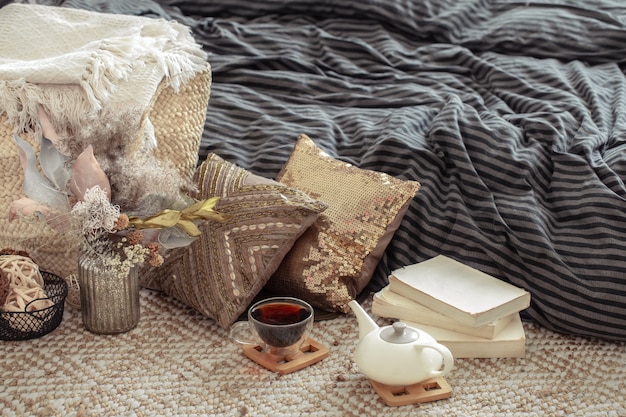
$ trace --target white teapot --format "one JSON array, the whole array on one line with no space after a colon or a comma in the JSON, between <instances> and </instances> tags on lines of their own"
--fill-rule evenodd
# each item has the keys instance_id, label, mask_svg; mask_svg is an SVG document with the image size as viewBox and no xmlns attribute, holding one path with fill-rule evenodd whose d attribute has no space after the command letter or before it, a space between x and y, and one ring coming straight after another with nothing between
<instances>
[{"instance_id":1,"label":"white teapot","mask_svg":"<svg viewBox=\"0 0 626 417\"><path fill-rule=\"evenodd\" d=\"M373 381L391 386L409 386L433 378L444 376L452 370L454 362L453 356L448 348L438 342L426 332L409 326L402 322L396 322L389 326L379 327L376 323L354 299L348 304L356 316L359 327L359 342L355 351L355 362L362 373Z\"/></svg>"}]
</instances>

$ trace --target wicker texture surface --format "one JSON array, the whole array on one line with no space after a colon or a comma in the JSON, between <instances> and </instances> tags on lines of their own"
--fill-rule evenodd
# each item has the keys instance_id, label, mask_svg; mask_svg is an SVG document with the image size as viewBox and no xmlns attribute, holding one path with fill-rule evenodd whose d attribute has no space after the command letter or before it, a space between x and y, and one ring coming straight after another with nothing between
<instances>
[{"instance_id":1,"label":"wicker texture surface","mask_svg":"<svg viewBox=\"0 0 626 417\"><path fill-rule=\"evenodd\" d=\"M207 63L206 70L199 73L177 93L163 82L155 95L154 102L144 116L150 119L154 127L157 146L155 153L160 159L172 161L184 177L191 179L198 159L198 150L205 119L211 84L211 72ZM76 242L68 236L58 232L43 223L30 220L9 221L3 214L0 218L0 246L28 251L42 268L64 277L76 272L77 259ZM12 201L22 196L23 171L19 163L17 149L13 140L13 127L6 123L6 117L0 117L0 169L5 177L0 192L0 213L7 213ZM37 151L39 147L38 142L28 135L22 135Z\"/></svg>"}]
</instances>

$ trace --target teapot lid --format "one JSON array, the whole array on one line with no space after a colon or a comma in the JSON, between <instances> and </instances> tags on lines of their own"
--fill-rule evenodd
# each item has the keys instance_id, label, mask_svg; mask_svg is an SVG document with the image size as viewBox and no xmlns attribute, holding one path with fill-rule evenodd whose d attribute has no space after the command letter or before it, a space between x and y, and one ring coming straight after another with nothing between
<instances>
[{"instance_id":1,"label":"teapot lid","mask_svg":"<svg viewBox=\"0 0 626 417\"><path fill-rule=\"evenodd\" d=\"M392 323L392 326L388 326L381 331L380 336L383 340L390 343L399 344L411 343L415 341L419 338L419 333L417 330L407 326L407 324L400 321Z\"/></svg>"}]
</instances>

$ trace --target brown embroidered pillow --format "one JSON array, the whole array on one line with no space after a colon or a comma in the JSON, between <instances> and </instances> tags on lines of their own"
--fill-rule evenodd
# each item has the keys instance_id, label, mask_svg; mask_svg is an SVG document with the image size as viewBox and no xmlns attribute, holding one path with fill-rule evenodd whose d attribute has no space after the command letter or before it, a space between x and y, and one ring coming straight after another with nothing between
<instances>
[{"instance_id":1,"label":"brown embroidered pillow","mask_svg":"<svg viewBox=\"0 0 626 417\"><path fill-rule=\"evenodd\" d=\"M364 170L332 158L324 152L306 135L301 135L288 161L279 174L277 180L284 184L301 190L310 196L326 202L329 207L294 245L266 286L269 292L302 298L318 308L331 311L348 312L347 303L358 295L370 281L375 268L420 186L418 182L401 180L380 172Z\"/></svg>"},{"instance_id":2,"label":"brown embroidered pillow","mask_svg":"<svg viewBox=\"0 0 626 417\"><path fill-rule=\"evenodd\" d=\"M324 203L314 200L301 191L253 174L222 159L214 154L210 154L197 171L194 178L199 189L196 198L203 199L215 196L222 196L215 209L231 217L225 222L205 222L200 227L202 236L189 246L170 251L162 267L146 269L140 279L143 286L163 291L215 320L223 327L231 325L247 307L277 268L298 237L312 224L326 207Z\"/></svg>"}]
</instances>

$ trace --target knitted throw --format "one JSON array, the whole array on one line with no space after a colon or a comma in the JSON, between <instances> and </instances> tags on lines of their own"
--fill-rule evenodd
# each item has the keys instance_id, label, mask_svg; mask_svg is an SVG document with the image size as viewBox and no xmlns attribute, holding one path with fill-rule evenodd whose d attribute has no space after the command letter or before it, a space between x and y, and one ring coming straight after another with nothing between
<instances>
[{"instance_id":1,"label":"knitted throw","mask_svg":"<svg viewBox=\"0 0 626 417\"><path fill-rule=\"evenodd\" d=\"M132 108L140 114L148 107L161 81L165 79L175 91L206 67L206 55L194 41L187 27L177 23L143 17L98 13L68 8L23 4L10 4L0 9L0 115L5 114L19 132L31 128L36 129L37 105L41 103L61 132L79 128L86 115L106 108L115 109Z\"/></svg>"}]
</instances>

